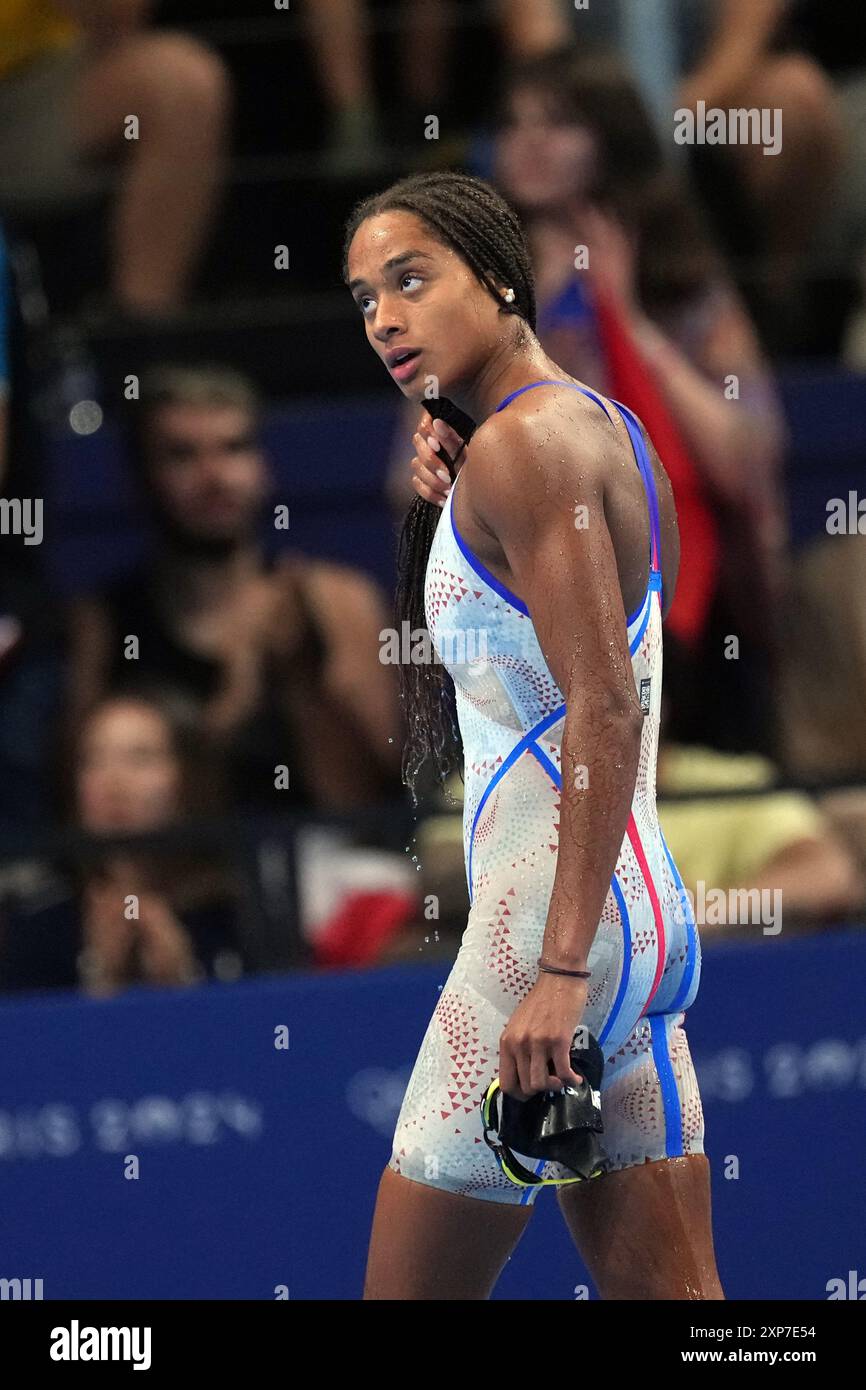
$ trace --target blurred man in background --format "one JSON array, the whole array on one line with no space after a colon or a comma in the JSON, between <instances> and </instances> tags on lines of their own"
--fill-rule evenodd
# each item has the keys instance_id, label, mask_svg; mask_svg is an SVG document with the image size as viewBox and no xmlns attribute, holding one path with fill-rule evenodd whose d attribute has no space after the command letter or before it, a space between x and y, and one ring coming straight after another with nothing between
<instances>
[{"instance_id":1,"label":"blurred man in background","mask_svg":"<svg viewBox=\"0 0 866 1390\"><path fill-rule=\"evenodd\" d=\"M248 380L228 369L164 367L144 378L133 416L132 449L156 527L156 550L148 564L98 596L75 603L71 616L70 717L74 720L107 690L133 688L140 678L155 679L197 701L205 726L228 754L234 796L243 804L343 811L402 793L399 770L402 743L395 669L380 661L380 632L389 620L380 589L360 571L293 552L268 560L258 537L269 490L268 465L257 440L259 403Z\"/></svg>"},{"instance_id":2,"label":"blurred man in background","mask_svg":"<svg viewBox=\"0 0 866 1390\"><path fill-rule=\"evenodd\" d=\"M116 308L138 317L160 316L172 310L186 295L213 216L215 202L223 177L230 103L230 83L221 58L202 43L181 33L148 31L153 0L0 0L0 208L10 213L53 207L100 188L108 165L121 167L121 177L113 208L111 232L111 294Z\"/></svg>"}]
</instances>

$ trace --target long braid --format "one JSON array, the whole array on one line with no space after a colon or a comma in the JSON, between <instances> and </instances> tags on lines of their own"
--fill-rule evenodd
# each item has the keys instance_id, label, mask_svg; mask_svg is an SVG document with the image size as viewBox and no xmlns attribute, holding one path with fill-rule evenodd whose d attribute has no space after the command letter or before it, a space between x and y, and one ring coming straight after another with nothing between
<instances>
[{"instance_id":1,"label":"long braid","mask_svg":"<svg viewBox=\"0 0 866 1390\"><path fill-rule=\"evenodd\" d=\"M402 775L405 783L416 795L416 785L423 770L430 765L437 780L442 784L454 766L461 766L460 756L461 740L456 718L453 681L443 664L408 661L399 664L400 689L407 729L407 739L403 754ZM423 596L427 561L441 510L417 495L410 505L401 529L397 560L398 578L394 602L394 620L397 631L403 633L402 623L407 622L410 635L427 627Z\"/></svg>"},{"instance_id":2,"label":"long braid","mask_svg":"<svg viewBox=\"0 0 866 1390\"><path fill-rule=\"evenodd\" d=\"M343 280L348 281L348 253L354 235L365 219L400 208L422 218L437 237L456 251L497 299L501 313L514 314L535 330L536 308L534 280L529 253L518 216L490 184L473 176L453 171L438 171L402 179L382 193L365 198L354 209L346 225L343 256ZM437 782L443 783L454 767L461 767L461 741L457 722L453 680L441 661L426 662L400 662L400 695L406 715L407 736L402 769L403 780L417 800L416 785L423 770L430 764ZM398 580L393 611L398 634L406 622L410 635L427 628L424 593L427 564L441 509L417 495L408 509L400 534L397 559ZM448 400L438 398L427 401L429 414L443 418L468 442L475 424ZM495 285L512 286L516 298L509 304L502 301ZM453 461L445 459L453 480Z\"/></svg>"}]
</instances>

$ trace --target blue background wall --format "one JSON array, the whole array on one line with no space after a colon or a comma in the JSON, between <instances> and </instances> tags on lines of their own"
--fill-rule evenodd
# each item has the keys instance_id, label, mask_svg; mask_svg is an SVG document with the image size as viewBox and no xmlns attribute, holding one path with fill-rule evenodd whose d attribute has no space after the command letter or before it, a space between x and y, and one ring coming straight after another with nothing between
<instances>
[{"instance_id":1,"label":"blue background wall","mask_svg":"<svg viewBox=\"0 0 866 1390\"><path fill-rule=\"evenodd\" d=\"M276 501L290 506L290 526L276 537L277 542L367 569L391 593L394 584L397 530L383 496L390 451L399 419L399 401L392 394L331 401L314 398L270 410L262 438L272 464ZM108 423L93 437L56 437L48 454L46 551L57 587L66 593L90 589L133 567L145 548L140 511L117 428ZM785 474L792 540L795 546L825 532L827 498L843 497L861 485L866 447L866 378L813 368L788 371L778 384L791 435Z\"/></svg>"},{"instance_id":2,"label":"blue background wall","mask_svg":"<svg viewBox=\"0 0 866 1390\"><path fill-rule=\"evenodd\" d=\"M190 992L135 991L113 1001L29 1000L0 1006L0 1181L1 1277L43 1278L45 1298L271 1298L282 1283L293 1298L359 1298L375 1194L402 1091L448 965L428 965L240 983ZM719 1266L728 1297L825 1299L827 1280L866 1270L866 1238L861 1155L866 1126L866 1040L862 984L866 970L866 932L854 929L805 938L706 948L700 994L686 1021L704 1096ZM586 1277L549 1191L539 1195L535 1214L496 1290L497 1298L569 1299ZM127 1154L140 1157L139 1180L123 1177ZM289 1027L289 1050L274 1050L274 1029ZM740 1177L724 1179L725 1158L739 1157Z\"/></svg>"}]
</instances>

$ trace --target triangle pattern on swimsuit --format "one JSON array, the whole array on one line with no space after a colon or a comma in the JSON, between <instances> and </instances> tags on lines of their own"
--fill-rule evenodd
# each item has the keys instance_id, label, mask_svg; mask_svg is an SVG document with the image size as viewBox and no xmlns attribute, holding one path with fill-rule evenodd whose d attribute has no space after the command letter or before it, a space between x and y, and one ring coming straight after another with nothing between
<instances>
[{"instance_id":1,"label":"triangle pattern on swimsuit","mask_svg":"<svg viewBox=\"0 0 866 1390\"><path fill-rule=\"evenodd\" d=\"M561 785L561 745L566 703L546 662L525 602L487 569L459 532L452 512L459 474L437 525L426 572L425 613L434 648L454 679L465 760L464 838L467 881L474 914L490 914L519 882L526 910L540 922L545 916L558 849L558 814ZM496 407L499 412L525 391L541 386L573 387L594 401L612 421L609 405L617 407L626 425L645 488L650 520L649 577L642 601L627 618L627 634L636 690L646 715L629 828L615 876L630 912L639 904L650 914L646 932L652 937L670 873L655 808L655 778L661 703L662 653L662 585L658 504L650 459L640 425L628 408L572 383L543 380L515 390ZM659 986L664 965L663 941L660 960L654 950L638 949L650 974L641 983L647 1004ZM634 915L635 942L641 939L641 913ZM609 911L616 916L616 892L612 883ZM664 932L663 914L657 925Z\"/></svg>"},{"instance_id":2,"label":"triangle pattern on swimsuit","mask_svg":"<svg viewBox=\"0 0 866 1390\"><path fill-rule=\"evenodd\" d=\"M548 666L526 605L485 567L457 530L452 509L459 475L439 518L426 569L424 612L434 648L453 678L464 753L464 858L471 907L461 947L427 1030L398 1119L391 1164L395 1171L463 1193L498 1200L532 1200L508 1184L483 1142L476 1115L480 1099L497 1070L499 1038L510 1016L535 983L558 856L565 700ZM703 1131L680 1016L697 994L701 954L693 915L657 819L655 793L662 681L662 601L658 507L651 465L640 425L628 409L573 383L540 380L511 393L496 409L505 409L521 392L545 385L580 389L613 420L609 407L615 404L624 419L645 487L650 519L649 579L642 601L627 618L627 636L636 690L645 712L636 780L628 821L588 962L591 972L583 1018L605 1053L607 1084L625 1085L622 1114L607 1109L606 1139L612 1166L699 1149ZM643 1109L633 1106L632 1081L647 1101Z\"/></svg>"}]
</instances>

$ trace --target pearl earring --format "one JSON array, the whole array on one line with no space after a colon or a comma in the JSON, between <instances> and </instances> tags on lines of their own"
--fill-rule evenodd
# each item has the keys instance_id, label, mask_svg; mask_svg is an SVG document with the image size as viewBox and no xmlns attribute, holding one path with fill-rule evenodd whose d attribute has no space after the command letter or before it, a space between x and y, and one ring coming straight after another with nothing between
<instances>
[{"instance_id":1,"label":"pearl earring","mask_svg":"<svg viewBox=\"0 0 866 1390\"><path fill-rule=\"evenodd\" d=\"M504 298L507 303L512 303L515 299L515 292L513 288L508 288L505 293Z\"/></svg>"}]
</instances>

